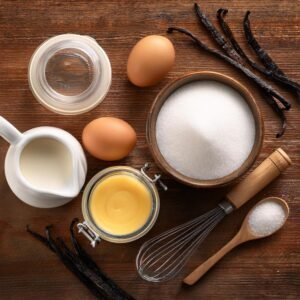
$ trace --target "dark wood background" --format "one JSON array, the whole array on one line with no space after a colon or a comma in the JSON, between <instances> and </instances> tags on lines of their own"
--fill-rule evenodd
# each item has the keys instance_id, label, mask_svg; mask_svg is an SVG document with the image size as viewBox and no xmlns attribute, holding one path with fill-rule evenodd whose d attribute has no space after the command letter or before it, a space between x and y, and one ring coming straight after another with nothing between
<instances>
[{"instance_id":1,"label":"dark wood background","mask_svg":"<svg viewBox=\"0 0 300 300\"><path fill-rule=\"evenodd\" d=\"M246 78L227 64L203 52L199 52L188 40L178 35L170 36L176 48L176 64L167 77L158 85L152 88L142 89L132 86L126 79L126 62L130 49L141 37L151 34L164 34L168 25L181 25L198 33L203 41L210 42L207 34L198 25L192 7L193 1L8 1L0 0L0 113L22 131L42 125L56 126L67 130L80 140L83 127L92 119L102 116L113 116L125 119L136 129L138 136L137 146L128 158L118 163L140 168L146 161L153 161L147 148L145 137L145 121L152 101L162 87L176 77L188 72L202 70L214 70L234 77L246 85L255 96L265 120L265 138L263 148L256 165L277 147L285 149L293 161L294 165L277 180L241 209L228 217L205 242L195 254L178 278L166 283L152 284L140 279L135 269L135 257L141 244L149 238L169 228L199 215L215 206L226 190L194 190L165 177L169 191L161 194L161 212L156 225L147 236L136 242L120 245L104 242L95 249L90 249L86 241L81 240L102 269L137 299L288 299L300 299L300 145L300 107L296 102L294 95L280 90L291 102L293 107L287 114L289 122L286 134L280 139L274 138L280 123L271 110L264 102L256 87ZM68 225L74 216L81 218L81 196L63 207L52 209L39 209L31 207L18 200L9 189L1 167L0 185L0 299L93 299L87 289L58 261L57 257L25 232L25 224L30 224L34 229L42 231L46 224L55 224L55 234L68 238ZM104 102L91 112L76 116L61 116L46 110L35 100L28 87L27 68L30 57L38 45L48 38L63 33L85 34L94 37L106 51L111 61L113 73L113 84ZM251 19L254 31L260 42L290 77L300 82L300 1L244 1L201 1L202 7L214 21L217 8L226 7L230 10L228 19L239 41L245 46L242 28L242 20L246 10L252 10ZM186 288L181 285L182 278L229 240L238 229L244 216L255 203L266 196L280 196L288 201L291 211L287 224L281 231L272 237L243 245L229 254L194 287ZM101 162L87 155L89 168L87 180L97 172L110 164ZM0 139L0 161L3 166L8 144Z\"/></svg>"}]
</instances>

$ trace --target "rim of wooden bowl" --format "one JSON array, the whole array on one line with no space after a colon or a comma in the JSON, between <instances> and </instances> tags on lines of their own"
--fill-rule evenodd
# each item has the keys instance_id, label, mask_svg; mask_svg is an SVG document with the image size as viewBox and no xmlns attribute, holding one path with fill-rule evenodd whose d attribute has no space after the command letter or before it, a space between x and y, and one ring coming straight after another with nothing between
<instances>
[{"instance_id":1,"label":"rim of wooden bowl","mask_svg":"<svg viewBox=\"0 0 300 300\"><path fill-rule=\"evenodd\" d=\"M261 150L263 141L264 131L264 125L261 113L253 96L245 86L231 77L217 72L207 71L202 71L200 72L194 72L183 75L170 83L163 88L156 97L149 112L146 125L146 136L148 145L151 153L156 163L160 168L163 171L171 176L178 181L189 186L200 188L212 188L225 186L231 184L249 170L255 161ZM255 123L255 139L253 147L248 157L240 167L232 173L220 178L211 180L200 180L189 177L182 174L169 165L159 150L156 138L156 123L159 112L164 103L173 92L180 87L188 83L201 80L213 80L230 86L242 95L252 112Z\"/></svg>"}]
</instances>

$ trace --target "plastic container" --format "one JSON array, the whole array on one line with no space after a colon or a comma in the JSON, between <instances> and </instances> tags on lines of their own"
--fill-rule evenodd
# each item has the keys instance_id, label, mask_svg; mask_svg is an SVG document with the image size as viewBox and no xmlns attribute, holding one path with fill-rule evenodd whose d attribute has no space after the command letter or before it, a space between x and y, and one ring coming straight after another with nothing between
<instances>
[{"instance_id":1,"label":"plastic container","mask_svg":"<svg viewBox=\"0 0 300 300\"><path fill-rule=\"evenodd\" d=\"M73 34L64 34L53 37L47 40L38 47L32 56L29 64L28 75L29 84L32 92L36 99L44 106L50 110L59 114L70 115L80 114L89 111L102 102L110 87L111 83L111 67L109 59L105 52L92 37Z\"/></svg>"}]
</instances>

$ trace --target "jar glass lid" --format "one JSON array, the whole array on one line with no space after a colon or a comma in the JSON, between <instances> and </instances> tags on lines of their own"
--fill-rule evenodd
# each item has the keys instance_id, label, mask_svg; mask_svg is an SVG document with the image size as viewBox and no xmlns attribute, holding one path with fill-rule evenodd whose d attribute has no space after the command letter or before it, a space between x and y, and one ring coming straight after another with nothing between
<instances>
[{"instance_id":1,"label":"jar glass lid","mask_svg":"<svg viewBox=\"0 0 300 300\"><path fill-rule=\"evenodd\" d=\"M30 61L28 74L30 87L37 100L43 105L54 112L62 114L79 114L91 110L103 100L109 90L111 82L111 67L110 62L105 52L93 38L74 34L63 34L49 39L39 46L34 53Z\"/></svg>"}]
</instances>

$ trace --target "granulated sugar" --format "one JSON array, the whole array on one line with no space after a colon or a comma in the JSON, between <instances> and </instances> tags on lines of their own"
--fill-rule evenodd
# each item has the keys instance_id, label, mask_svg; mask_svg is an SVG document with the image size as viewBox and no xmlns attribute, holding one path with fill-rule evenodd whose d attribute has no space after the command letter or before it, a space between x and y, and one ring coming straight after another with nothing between
<instances>
[{"instance_id":1,"label":"granulated sugar","mask_svg":"<svg viewBox=\"0 0 300 300\"><path fill-rule=\"evenodd\" d=\"M285 211L280 204L274 201L267 201L260 204L254 208L249 217L248 223L253 234L257 236L265 236L273 233L277 230L284 224L286 217Z\"/></svg>"},{"instance_id":2,"label":"granulated sugar","mask_svg":"<svg viewBox=\"0 0 300 300\"><path fill-rule=\"evenodd\" d=\"M197 81L184 85L171 94L162 107L159 113L156 126L156 135L158 146L167 163L182 174L195 179L208 180L220 178L230 174L241 166L248 157L252 149L255 138L255 122L252 113L243 96L231 87L216 81L209 80L205 81Z\"/></svg>"}]
</instances>

